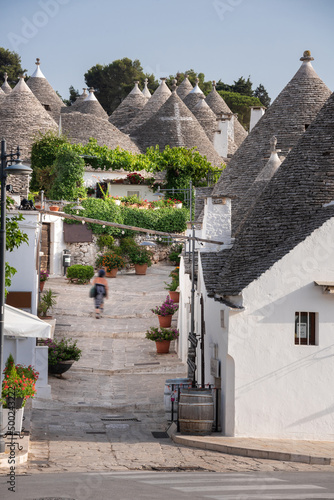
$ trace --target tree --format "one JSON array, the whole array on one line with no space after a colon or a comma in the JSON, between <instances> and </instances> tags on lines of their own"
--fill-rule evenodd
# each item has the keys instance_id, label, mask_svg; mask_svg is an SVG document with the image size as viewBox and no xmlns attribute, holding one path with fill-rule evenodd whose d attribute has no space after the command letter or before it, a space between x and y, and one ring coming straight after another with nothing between
<instances>
[{"instance_id":1,"label":"tree","mask_svg":"<svg viewBox=\"0 0 334 500\"><path fill-rule=\"evenodd\" d=\"M247 80L241 76L237 81L234 81L234 85L231 86L231 91L234 92L252 97L253 96L252 83L249 76Z\"/></svg>"},{"instance_id":2,"label":"tree","mask_svg":"<svg viewBox=\"0 0 334 500\"><path fill-rule=\"evenodd\" d=\"M250 117L250 106L261 106L261 102L258 98L240 94L235 92L219 91L219 93L229 107L233 112L233 113L237 113L239 122L243 125L247 131L249 127Z\"/></svg>"},{"instance_id":3,"label":"tree","mask_svg":"<svg viewBox=\"0 0 334 500\"><path fill-rule=\"evenodd\" d=\"M76 89L71 85L69 89L69 99L63 99L64 103L69 106L75 102L76 100L80 95L79 91Z\"/></svg>"},{"instance_id":4,"label":"tree","mask_svg":"<svg viewBox=\"0 0 334 500\"><path fill-rule=\"evenodd\" d=\"M20 76L28 70L22 69L21 64L21 58L16 52L12 52L7 49L0 47L0 87L4 82L4 73L7 72L8 76L8 82L12 87L16 84Z\"/></svg>"},{"instance_id":5,"label":"tree","mask_svg":"<svg viewBox=\"0 0 334 500\"><path fill-rule=\"evenodd\" d=\"M14 214L10 217L6 216L6 251L12 252L14 249L19 247L23 243L28 243L28 238L27 234L22 232L19 228L19 224L18 223L24 219L23 214L14 215ZM5 265L5 284L6 288L10 286L12 277L17 271L6 262ZM14 202L8 196L6 200L7 211ZM5 290L6 296L7 294L7 290Z\"/></svg>"},{"instance_id":6,"label":"tree","mask_svg":"<svg viewBox=\"0 0 334 500\"><path fill-rule=\"evenodd\" d=\"M271 102L271 99L268 94L266 90L262 84L258 84L260 85L255 89L254 93L254 97L257 97L265 107L269 107Z\"/></svg>"},{"instance_id":7,"label":"tree","mask_svg":"<svg viewBox=\"0 0 334 500\"><path fill-rule=\"evenodd\" d=\"M196 78L198 78L199 82L198 84L200 88L206 96L211 90L212 86L212 82L210 81L205 82L205 77L204 73L197 73L192 69L184 72L178 72L175 76L171 75L168 77L166 82L169 87L172 88L173 80L177 79L177 87L181 84L187 74L190 82L194 87L196 83Z\"/></svg>"},{"instance_id":8,"label":"tree","mask_svg":"<svg viewBox=\"0 0 334 500\"><path fill-rule=\"evenodd\" d=\"M109 116L115 110L122 101L129 93L133 89L134 81L138 80L143 88L145 78L148 78L148 86L152 92L158 87L158 83L155 79L154 75L145 74L139 60L132 60L128 58L113 61L110 65L103 65L98 64L89 69L84 75L87 86L95 88L96 96L102 106Z\"/></svg>"}]
</instances>

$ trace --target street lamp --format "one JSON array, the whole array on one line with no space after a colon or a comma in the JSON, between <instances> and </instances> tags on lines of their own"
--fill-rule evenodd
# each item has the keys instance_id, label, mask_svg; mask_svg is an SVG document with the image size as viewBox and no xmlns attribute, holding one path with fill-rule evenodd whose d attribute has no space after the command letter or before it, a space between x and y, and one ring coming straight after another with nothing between
<instances>
[{"instance_id":1,"label":"street lamp","mask_svg":"<svg viewBox=\"0 0 334 500\"><path fill-rule=\"evenodd\" d=\"M1 141L1 168L0 172L1 188L1 208L0 231L0 314L0 374L1 392L2 390L3 355L4 335L4 316L5 294L5 266L6 244L6 180L8 174L19 175L32 173L32 169L25 165L23 165L20 159L20 152L18 146L16 153L6 153L6 142L3 138ZM1 430L0 441L0 453L5 453L5 444ZM3 429L3 417L2 404L0 400L0 428ZM6 166L8 162L10 165Z\"/></svg>"}]
</instances>

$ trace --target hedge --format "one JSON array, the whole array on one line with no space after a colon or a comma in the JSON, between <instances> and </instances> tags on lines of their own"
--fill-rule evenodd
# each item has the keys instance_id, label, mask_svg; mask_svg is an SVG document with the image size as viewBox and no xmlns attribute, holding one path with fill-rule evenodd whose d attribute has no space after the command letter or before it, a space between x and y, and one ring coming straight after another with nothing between
<instances>
[{"instance_id":1,"label":"hedge","mask_svg":"<svg viewBox=\"0 0 334 500\"><path fill-rule=\"evenodd\" d=\"M157 210L133 208L124 206L116 206L112 200L108 199L100 199L90 198L81 202L84 209L80 211L79 216L120 224L171 233L180 233L186 230L186 223L189 219L189 210L185 208L179 209L166 207ZM103 227L102 225L87 223L87 226L92 228L93 234L110 234L118 237L122 235L128 236L134 233L130 230L123 230L109 226ZM63 209L67 213L72 213L76 214L76 211L67 206ZM67 223L78 223L74 221L66 220Z\"/></svg>"}]
</instances>

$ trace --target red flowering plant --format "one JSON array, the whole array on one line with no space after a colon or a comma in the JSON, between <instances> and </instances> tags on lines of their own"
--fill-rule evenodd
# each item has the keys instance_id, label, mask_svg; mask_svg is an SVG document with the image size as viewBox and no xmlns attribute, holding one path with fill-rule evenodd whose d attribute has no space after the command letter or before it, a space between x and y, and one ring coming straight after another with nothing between
<instances>
[{"instance_id":1,"label":"red flowering plant","mask_svg":"<svg viewBox=\"0 0 334 500\"><path fill-rule=\"evenodd\" d=\"M160 316L167 316L172 315L177 311L179 306L172 301L169 296L167 296L165 301L163 302L161 306L157 306L156 308L150 310L155 314L156 314Z\"/></svg>"},{"instance_id":2,"label":"red flowering plant","mask_svg":"<svg viewBox=\"0 0 334 500\"><path fill-rule=\"evenodd\" d=\"M133 172L129 174L128 173L127 178L131 185L132 184L140 184L144 182L145 178L140 174L136 172Z\"/></svg>"},{"instance_id":3,"label":"red flowering plant","mask_svg":"<svg viewBox=\"0 0 334 500\"><path fill-rule=\"evenodd\" d=\"M23 398L22 406L24 406L27 400L34 397L36 393L35 383L38 378L39 374L30 364L28 367L19 364L15 366L13 356L10 354L6 362L4 372L4 378L2 384L1 400L5 409L8 407L8 398Z\"/></svg>"}]
</instances>

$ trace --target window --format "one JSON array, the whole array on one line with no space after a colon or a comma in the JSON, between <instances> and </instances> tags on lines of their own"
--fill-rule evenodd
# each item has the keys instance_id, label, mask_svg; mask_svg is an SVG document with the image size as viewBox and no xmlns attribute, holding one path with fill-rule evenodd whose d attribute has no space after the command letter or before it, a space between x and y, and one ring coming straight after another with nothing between
<instances>
[{"instance_id":1,"label":"window","mask_svg":"<svg viewBox=\"0 0 334 500\"><path fill-rule=\"evenodd\" d=\"M50 105L46 104L43 104L43 105L45 109L45 110L50 111L51 111L51 109Z\"/></svg>"},{"instance_id":2,"label":"window","mask_svg":"<svg viewBox=\"0 0 334 500\"><path fill-rule=\"evenodd\" d=\"M316 345L316 313L312 312L295 312L295 345Z\"/></svg>"},{"instance_id":3,"label":"window","mask_svg":"<svg viewBox=\"0 0 334 500\"><path fill-rule=\"evenodd\" d=\"M140 195L140 192L138 191L127 191L127 196L137 196L139 199Z\"/></svg>"}]
</instances>

